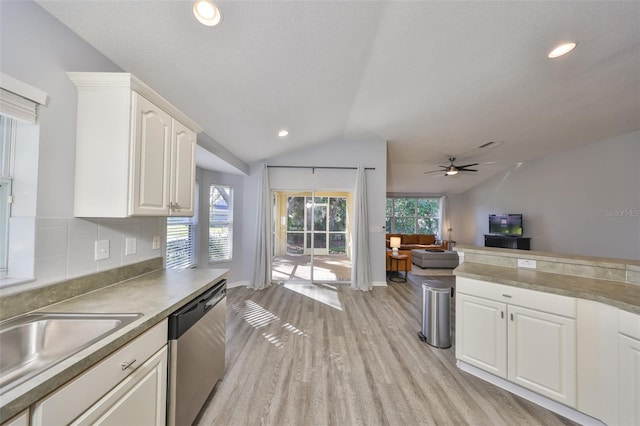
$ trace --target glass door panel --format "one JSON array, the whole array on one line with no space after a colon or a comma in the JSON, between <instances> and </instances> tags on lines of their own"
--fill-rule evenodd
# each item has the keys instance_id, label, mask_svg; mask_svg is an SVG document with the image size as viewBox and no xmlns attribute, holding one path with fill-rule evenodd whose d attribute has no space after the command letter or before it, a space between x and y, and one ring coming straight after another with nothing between
<instances>
[{"instance_id":1,"label":"glass door panel","mask_svg":"<svg viewBox=\"0 0 640 426\"><path fill-rule=\"evenodd\" d=\"M306 205L307 209L306 232L307 240L306 244L307 254L325 255L328 254L327 247L327 212L328 208L326 198L321 198L315 197L315 202L310 202L311 198L309 198ZM319 204L319 200L324 202L326 204Z\"/></svg>"},{"instance_id":2,"label":"glass door panel","mask_svg":"<svg viewBox=\"0 0 640 426\"><path fill-rule=\"evenodd\" d=\"M351 269L349 239L348 209L351 197L350 193L325 191L320 194L316 191L274 191L273 197L274 203L272 281L276 282L325 282L350 281Z\"/></svg>"}]
</instances>

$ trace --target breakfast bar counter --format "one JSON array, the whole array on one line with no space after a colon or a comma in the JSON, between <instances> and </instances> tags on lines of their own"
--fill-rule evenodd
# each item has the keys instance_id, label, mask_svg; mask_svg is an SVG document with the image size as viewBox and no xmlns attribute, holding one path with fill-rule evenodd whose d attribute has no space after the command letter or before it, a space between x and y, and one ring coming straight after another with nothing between
<instances>
[{"instance_id":1,"label":"breakfast bar counter","mask_svg":"<svg viewBox=\"0 0 640 426\"><path fill-rule=\"evenodd\" d=\"M454 249L461 256L461 264L453 271L456 276L472 278L507 285L600 302L640 315L640 261L597 257L568 255L553 253L507 249L467 246L459 246Z\"/></svg>"}]
</instances>

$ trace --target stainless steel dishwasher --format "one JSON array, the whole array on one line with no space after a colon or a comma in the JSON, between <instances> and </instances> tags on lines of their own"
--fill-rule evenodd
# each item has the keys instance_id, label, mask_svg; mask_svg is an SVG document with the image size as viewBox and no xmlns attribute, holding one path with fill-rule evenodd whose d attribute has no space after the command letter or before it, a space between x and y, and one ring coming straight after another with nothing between
<instances>
[{"instance_id":1,"label":"stainless steel dishwasher","mask_svg":"<svg viewBox=\"0 0 640 426\"><path fill-rule=\"evenodd\" d=\"M226 298L226 280L222 280L209 290L193 300L169 316L169 367L167 424L180 426L191 425L196 418L223 372L225 365Z\"/></svg>"}]
</instances>

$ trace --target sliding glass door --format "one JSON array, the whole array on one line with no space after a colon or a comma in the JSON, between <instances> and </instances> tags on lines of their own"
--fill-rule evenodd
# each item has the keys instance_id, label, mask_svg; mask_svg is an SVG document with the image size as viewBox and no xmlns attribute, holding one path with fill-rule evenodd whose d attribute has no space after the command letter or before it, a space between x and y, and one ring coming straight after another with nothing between
<instances>
[{"instance_id":1,"label":"sliding glass door","mask_svg":"<svg viewBox=\"0 0 640 426\"><path fill-rule=\"evenodd\" d=\"M293 281L308 282L350 281L351 266L348 242L349 238L348 213L351 197L350 193L343 192L319 191L274 191L274 256L272 264L272 281L277 282Z\"/></svg>"}]
</instances>

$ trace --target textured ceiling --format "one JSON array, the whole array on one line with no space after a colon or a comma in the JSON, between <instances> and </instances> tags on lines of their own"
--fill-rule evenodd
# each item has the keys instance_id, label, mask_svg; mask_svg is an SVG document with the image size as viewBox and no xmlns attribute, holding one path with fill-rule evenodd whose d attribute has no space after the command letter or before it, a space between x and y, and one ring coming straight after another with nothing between
<instances>
[{"instance_id":1,"label":"textured ceiling","mask_svg":"<svg viewBox=\"0 0 640 426\"><path fill-rule=\"evenodd\" d=\"M190 1L43 1L38 3L125 70L135 74L201 125L209 136L247 163L299 148L344 138L380 138L388 141L388 192L461 192L513 164L640 129L640 2L446 2L266 1L218 2L225 18L221 26L214 28L201 26L192 15ZM448 156L456 156L464 163L480 161L479 172L448 177L422 173L446 162ZM578 48L564 58L550 60L545 57L550 49L563 40L578 40ZM478 146L489 141L502 142L496 148L482 151ZM283 139L276 137L279 128L288 128L291 135Z\"/></svg>"}]
</instances>

